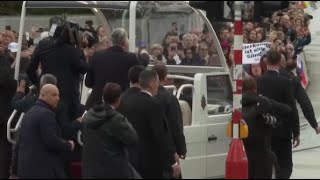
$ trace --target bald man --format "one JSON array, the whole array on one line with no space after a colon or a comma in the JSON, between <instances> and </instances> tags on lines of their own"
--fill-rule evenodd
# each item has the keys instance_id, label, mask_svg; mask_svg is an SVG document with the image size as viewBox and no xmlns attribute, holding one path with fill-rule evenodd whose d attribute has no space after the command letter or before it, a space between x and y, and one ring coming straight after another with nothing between
<instances>
[{"instance_id":1,"label":"bald man","mask_svg":"<svg viewBox=\"0 0 320 180\"><path fill-rule=\"evenodd\" d=\"M63 155L74 150L74 142L62 139L61 130L56 120L54 111L57 107L59 102L59 90L55 85L47 84L42 87L39 99L33 107L26 114L22 122L19 139L19 145L17 161L18 161L18 171L17 173L19 178L28 179L36 178L37 179L62 179L66 178L66 174L64 170L64 162Z\"/></svg>"}]
</instances>

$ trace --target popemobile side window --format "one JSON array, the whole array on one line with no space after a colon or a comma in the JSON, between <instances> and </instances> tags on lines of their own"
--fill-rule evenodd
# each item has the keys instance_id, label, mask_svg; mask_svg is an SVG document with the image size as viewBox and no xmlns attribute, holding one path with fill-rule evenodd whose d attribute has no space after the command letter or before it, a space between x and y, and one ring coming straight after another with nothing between
<instances>
[{"instance_id":1,"label":"popemobile side window","mask_svg":"<svg viewBox=\"0 0 320 180\"><path fill-rule=\"evenodd\" d=\"M208 98L207 102L208 106L208 115L226 114L231 112L230 111L232 110L233 98L233 94L232 89L229 78L229 75L214 75L210 76L207 76L207 94Z\"/></svg>"}]
</instances>

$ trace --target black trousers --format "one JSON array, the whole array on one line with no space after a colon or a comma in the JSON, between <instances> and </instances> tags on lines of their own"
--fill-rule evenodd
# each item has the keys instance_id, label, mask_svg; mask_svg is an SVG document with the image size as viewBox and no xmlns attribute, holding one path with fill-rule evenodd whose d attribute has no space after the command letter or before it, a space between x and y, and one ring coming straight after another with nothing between
<instances>
[{"instance_id":1,"label":"black trousers","mask_svg":"<svg viewBox=\"0 0 320 180\"><path fill-rule=\"evenodd\" d=\"M6 135L6 124L1 124L0 127L0 179L8 179L10 175L10 168L12 152L12 146L8 141Z\"/></svg>"},{"instance_id":2,"label":"black trousers","mask_svg":"<svg viewBox=\"0 0 320 180\"><path fill-rule=\"evenodd\" d=\"M279 179L290 179L290 177L292 173L293 166L292 155L292 144L291 139L285 139L277 138L273 138L272 141L272 151L275 153L277 160L279 168L276 169L276 178Z\"/></svg>"},{"instance_id":3,"label":"black trousers","mask_svg":"<svg viewBox=\"0 0 320 180\"><path fill-rule=\"evenodd\" d=\"M269 150L258 148L253 148L255 147L248 149L246 150L248 161L249 175L249 179L271 179L272 177L272 173L273 161L272 154L271 150Z\"/></svg>"}]
</instances>

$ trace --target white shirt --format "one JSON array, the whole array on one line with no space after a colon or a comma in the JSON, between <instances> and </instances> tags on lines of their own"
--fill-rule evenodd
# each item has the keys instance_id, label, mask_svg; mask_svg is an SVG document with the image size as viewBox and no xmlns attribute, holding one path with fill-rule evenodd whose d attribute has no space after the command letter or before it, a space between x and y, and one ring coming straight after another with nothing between
<instances>
[{"instance_id":1,"label":"white shirt","mask_svg":"<svg viewBox=\"0 0 320 180\"><path fill-rule=\"evenodd\" d=\"M273 69L266 69L269 71L274 71L278 73L279 73L279 70Z\"/></svg>"},{"instance_id":2,"label":"white shirt","mask_svg":"<svg viewBox=\"0 0 320 180\"><path fill-rule=\"evenodd\" d=\"M149 92L145 90L141 90L141 92L143 92L151 96L152 98L152 94Z\"/></svg>"}]
</instances>

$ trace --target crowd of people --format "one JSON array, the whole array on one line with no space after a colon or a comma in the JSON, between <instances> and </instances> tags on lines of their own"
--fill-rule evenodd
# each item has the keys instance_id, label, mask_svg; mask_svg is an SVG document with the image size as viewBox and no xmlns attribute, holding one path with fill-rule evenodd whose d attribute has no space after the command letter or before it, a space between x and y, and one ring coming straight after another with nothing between
<instances>
[{"instance_id":1,"label":"crowd of people","mask_svg":"<svg viewBox=\"0 0 320 180\"><path fill-rule=\"evenodd\" d=\"M181 110L177 99L163 87L166 82L167 69L165 65L208 66L222 66L217 54L218 45L214 43L212 34L204 28L201 32L193 31L183 34L178 33L176 21L172 23L172 27L165 36L162 42L146 47L138 47L136 53L128 53L129 45L127 32L123 29L116 29L109 35L102 25L95 30L89 21L84 28L76 29L74 24L54 16L50 21L50 27L55 23L59 26L50 37L48 31L33 27L30 33L23 38L19 80L15 81L13 76L18 48L16 32L8 30L0 33L0 97L0 127L1 131L0 178L16 177L23 178L60 178L71 177L69 165L75 159L83 161L82 174L84 178L181 178L180 159L185 159L187 151L183 130ZM260 23L247 22L244 26L244 43L270 42L271 51L262 56L259 64L252 64L245 68L245 77L257 78L257 86L252 79L244 82L249 84L246 91L257 92L280 103L280 107L288 110L282 114L269 110L260 114L265 119L277 119L281 124L266 122L268 128L261 145L265 150L252 148L252 143L257 143L255 132L246 143L251 178L263 177L270 178L270 162L261 167L255 163L262 157L270 161L273 151L278 160L280 168L277 174L278 178L289 178L292 171L291 133L297 146L299 142L299 118L294 103L295 99L299 102L305 116L316 132L320 133L310 101L300 82L297 62L304 46L311 43L311 35L307 27L312 17L295 4L291 4L288 9L273 13L272 17ZM6 123L14 108L26 114L13 152L6 138ZM219 39L230 70L234 67L233 46L233 27L225 27L220 30ZM93 90L84 106L80 104L80 85L82 81ZM76 133L83 128L84 139L83 150L75 141ZM143 70L149 64L155 64L153 71ZM251 128L262 128L254 123L247 122ZM276 71L286 78L280 78L269 71ZM70 152L80 152L76 158L70 157ZM275 84L281 84L277 90L269 90ZM260 99L245 104L251 106ZM262 172L255 171L259 168L266 169ZM37 88L28 89L32 85ZM273 114L266 117L265 113ZM32 156L37 152L37 157ZM112 165L107 163L113 161ZM268 80L267 76L273 80Z\"/></svg>"}]
</instances>

